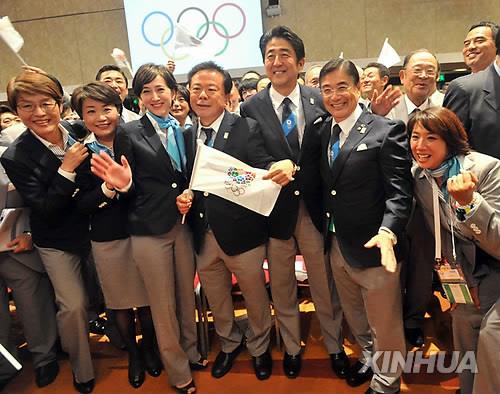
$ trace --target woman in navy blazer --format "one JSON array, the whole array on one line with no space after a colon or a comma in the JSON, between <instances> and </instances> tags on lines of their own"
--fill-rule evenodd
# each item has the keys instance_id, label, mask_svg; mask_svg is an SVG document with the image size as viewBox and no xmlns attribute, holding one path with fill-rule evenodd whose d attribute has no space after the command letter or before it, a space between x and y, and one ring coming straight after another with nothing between
<instances>
[{"instance_id":1,"label":"woman in navy blazer","mask_svg":"<svg viewBox=\"0 0 500 394\"><path fill-rule=\"evenodd\" d=\"M190 370L204 368L207 362L200 357L196 347L196 329L194 317L194 294L193 290L194 268L194 256L191 237L188 228L180 223L180 215L176 206L176 198L187 186L187 163L184 136L177 122L169 113L177 82L165 66L146 64L139 68L133 80L134 93L140 97L148 112L139 120L119 126L114 143L115 157L121 161L121 167L104 155L92 158L93 171L104 180L119 190L128 203L128 229L131 236L132 252L145 285L156 331L161 356L171 384L181 393L194 393L196 389Z\"/></svg>"},{"instance_id":2,"label":"woman in navy blazer","mask_svg":"<svg viewBox=\"0 0 500 394\"><path fill-rule=\"evenodd\" d=\"M91 173L89 160L85 160L77 170L77 184L80 190L77 196L77 207L83 213L90 216L90 233L92 244L92 251L107 307L113 311L112 315L129 354L128 380L132 387L137 388L141 386L145 379L144 364L151 376L158 376L161 372L161 362L156 355L155 334L145 287L132 257L130 238L126 228L127 218L127 204L118 198L118 194L113 188ZM114 158L113 145L116 129L119 123L122 104L119 95L109 86L100 82L92 82L75 90L72 95L72 106L83 121L90 134L84 141L89 151L99 154L102 150ZM142 355L136 342L136 330L134 306L137 310L142 333Z\"/></svg>"}]
</instances>

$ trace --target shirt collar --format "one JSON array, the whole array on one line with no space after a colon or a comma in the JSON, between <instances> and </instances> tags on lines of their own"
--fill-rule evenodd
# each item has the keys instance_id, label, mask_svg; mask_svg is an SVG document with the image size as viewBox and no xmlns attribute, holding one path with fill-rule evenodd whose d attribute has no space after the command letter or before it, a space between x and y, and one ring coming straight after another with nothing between
<instances>
[{"instance_id":1,"label":"shirt collar","mask_svg":"<svg viewBox=\"0 0 500 394\"><path fill-rule=\"evenodd\" d=\"M356 107L354 111L345 119L337 123L334 118L332 118L332 128L337 124L338 124L341 129L341 133L348 135L350 131L354 126L361 115L363 111L359 105L356 105Z\"/></svg>"},{"instance_id":2,"label":"shirt collar","mask_svg":"<svg viewBox=\"0 0 500 394\"><path fill-rule=\"evenodd\" d=\"M499 77L500 77L500 65L496 62L500 62L500 58L498 55L496 59L493 63L495 69Z\"/></svg>"},{"instance_id":3,"label":"shirt collar","mask_svg":"<svg viewBox=\"0 0 500 394\"><path fill-rule=\"evenodd\" d=\"M294 89L288 96L284 96L277 92L271 84L271 86L269 90L270 97L274 107L276 110L282 103L284 98L287 97L289 98L296 108L300 108L300 88L298 83L297 83Z\"/></svg>"},{"instance_id":4,"label":"shirt collar","mask_svg":"<svg viewBox=\"0 0 500 394\"><path fill-rule=\"evenodd\" d=\"M198 137L200 136L201 130L202 127L205 128L211 128L214 130L214 134L217 134L223 119L226 111L224 110L218 118L211 124L207 126L203 126L202 125L200 120L198 123Z\"/></svg>"},{"instance_id":5,"label":"shirt collar","mask_svg":"<svg viewBox=\"0 0 500 394\"><path fill-rule=\"evenodd\" d=\"M59 123L58 127L62 135L63 141L63 150L66 150L66 147L68 143L69 137L69 132L60 124ZM31 130L30 131L34 137L35 136L45 147L49 148L57 145L44 139Z\"/></svg>"},{"instance_id":6,"label":"shirt collar","mask_svg":"<svg viewBox=\"0 0 500 394\"><path fill-rule=\"evenodd\" d=\"M423 110L424 110L431 106L430 99L431 98L428 98L418 107L412 102L406 94L405 93L404 98L407 108L408 115L410 114L417 108L422 111Z\"/></svg>"}]
</instances>

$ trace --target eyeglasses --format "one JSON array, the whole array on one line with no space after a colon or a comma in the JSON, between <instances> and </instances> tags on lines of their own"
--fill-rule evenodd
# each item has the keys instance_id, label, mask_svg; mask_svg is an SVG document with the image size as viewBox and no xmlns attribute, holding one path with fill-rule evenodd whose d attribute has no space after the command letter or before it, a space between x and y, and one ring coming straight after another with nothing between
<instances>
[{"instance_id":1,"label":"eyeglasses","mask_svg":"<svg viewBox=\"0 0 500 394\"><path fill-rule=\"evenodd\" d=\"M193 95L198 96L204 91L207 96L212 96L218 93L219 91L219 89L215 87L210 87L204 88L200 86L195 86L190 89L190 93Z\"/></svg>"},{"instance_id":2,"label":"eyeglasses","mask_svg":"<svg viewBox=\"0 0 500 394\"><path fill-rule=\"evenodd\" d=\"M351 90L353 86L341 86L337 88L328 88L330 87L321 88L321 92L324 97L329 97L335 95L333 94L341 95L345 94Z\"/></svg>"},{"instance_id":3,"label":"eyeglasses","mask_svg":"<svg viewBox=\"0 0 500 394\"><path fill-rule=\"evenodd\" d=\"M17 109L21 111L26 113L30 113L34 112L37 107L40 107L41 110L46 113L52 111L56 107L57 103L56 101L46 101L48 102L44 102L39 105L31 103L25 103L19 104L17 105Z\"/></svg>"},{"instance_id":4,"label":"eyeglasses","mask_svg":"<svg viewBox=\"0 0 500 394\"><path fill-rule=\"evenodd\" d=\"M435 77L437 74L437 70L433 69L435 68L429 68L425 69L418 67L416 67L411 69L411 72L415 75L419 77L423 77L424 74L429 77Z\"/></svg>"}]
</instances>

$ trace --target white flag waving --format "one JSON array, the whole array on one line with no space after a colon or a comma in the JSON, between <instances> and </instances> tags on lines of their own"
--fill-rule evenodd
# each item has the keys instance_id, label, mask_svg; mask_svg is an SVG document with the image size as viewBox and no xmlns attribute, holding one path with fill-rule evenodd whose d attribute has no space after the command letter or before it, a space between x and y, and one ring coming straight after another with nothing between
<instances>
[{"instance_id":1,"label":"white flag waving","mask_svg":"<svg viewBox=\"0 0 500 394\"><path fill-rule=\"evenodd\" d=\"M220 197L268 217L275 204L282 187L270 180L261 179L269 171L254 168L225 153L209 147L198 141L198 146L191 180L190 189L212 193Z\"/></svg>"},{"instance_id":2,"label":"white flag waving","mask_svg":"<svg viewBox=\"0 0 500 394\"><path fill-rule=\"evenodd\" d=\"M12 50L16 53L21 49L24 43L23 37L15 30L8 16L3 16L5 17L0 18L0 36Z\"/></svg>"},{"instance_id":3,"label":"white flag waving","mask_svg":"<svg viewBox=\"0 0 500 394\"><path fill-rule=\"evenodd\" d=\"M202 41L190 33L190 31L185 27L179 24L176 27L175 39L175 43L174 50L177 56L182 55L186 55L188 54L195 57L205 57L209 55L210 51Z\"/></svg>"},{"instance_id":4,"label":"white flag waving","mask_svg":"<svg viewBox=\"0 0 500 394\"><path fill-rule=\"evenodd\" d=\"M382 64L389 68L390 67L400 62L401 60L399 55L396 51L388 42L388 38L386 38L384 42L383 46L380 52L377 62Z\"/></svg>"}]
</instances>

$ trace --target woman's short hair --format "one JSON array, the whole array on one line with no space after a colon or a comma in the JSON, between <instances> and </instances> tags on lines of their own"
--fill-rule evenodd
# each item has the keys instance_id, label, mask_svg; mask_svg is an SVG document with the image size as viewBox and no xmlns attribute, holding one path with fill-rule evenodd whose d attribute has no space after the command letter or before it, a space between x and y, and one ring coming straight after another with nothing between
<instances>
[{"instance_id":1,"label":"woman's short hair","mask_svg":"<svg viewBox=\"0 0 500 394\"><path fill-rule=\"evenodd\" d=\"M174 92L177 90L177 83L174 77L170 71L163 65L159 65L151 63L146 63L139 68L136 73L133 79L132 83L132 87L134 92L136 96L140 97L143 89L144 85L151 82L158 76L163 78L168 88Z\"/></svg>"},{"instance_id":2,"label":"woman's short hair","mask_svg":"<svg viewBox=\"0 0 500 394\"><path fill-rule=\"evenodd\" d=\"M63 101L63 88L59 81L53 76L45 73L32 71L23 71L19 74L10 80L7 86L7 95L9 104L13 110L17 112L17 104L20 93L29 95L40 94L48 96L52 98L60 105Z\"/></svg>"},{"instance_id":3,"label":"woman's short hair","mask_svg":"<svg viewBox=\"0 0 500 394\"><path fill-rule=\"evenodd\" d=\"M102 82L92 82L79 87L74 90L71 97L71 106L77 113L81 119L83 119L82 112L83 104L86 99L92 99L103 103L106 105L114 105L117 109L120 115L122 111L122 103L119 94L112 88L108 85Z\"/></svg>"},{"instance_id":4,"label":"woman's short hair","mask_svg":"<svg viewBox=\"0 0 500 394\"><path fill-rule=\"evenodd\" d=\"M409 119L407 127L408 137L411 138L411 135L416 125L419 125L431 133L439 135L445 142L450 156L468 154L470 151L467 134L460 119L449 109L442 107L432 107L418 112Z\"/></svg>"}]
</instances>

